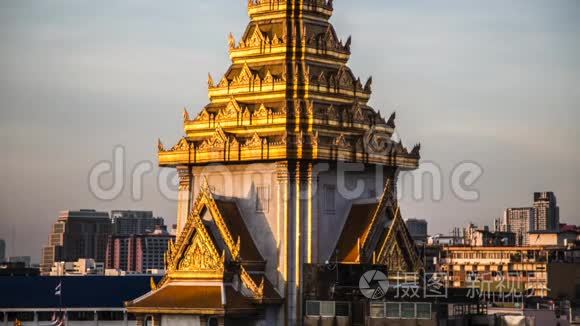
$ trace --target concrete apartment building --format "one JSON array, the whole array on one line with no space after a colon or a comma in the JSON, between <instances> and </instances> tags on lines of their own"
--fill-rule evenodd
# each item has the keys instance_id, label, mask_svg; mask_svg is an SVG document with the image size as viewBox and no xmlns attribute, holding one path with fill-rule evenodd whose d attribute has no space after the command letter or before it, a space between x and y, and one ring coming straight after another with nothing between
<instances>
[{"instance_id":1,"label":"concrete apartment building","mask_svg":"<svg viewBox=\"0 0 580 326\"><path fill-rule=\"evenodd\" d=\"M528 233L535 230L536 223L535 216L535 212L534 208L528 207L523 207L521 208L509 208L504 212L504 216L498 221L496 221L496 231L505 232L511 232L515 234L516 245L521 246L528 245L529 242Z\"/></svg>"},{"instance_id":2,"label":"concrete apartment building","mask_svg":"<svg viewBox=\"0 0 580 326\"><path fill-rule=\"evenodd\" d=\"M534 201L533 206L535 214L535 230L542 231L559 231L559 208L557 205L557 201L556 197L553 192L535 192L534 195Z\"/></svg>"},{"instance_id":3,"label":"concrete apartment building","mask_svg":"<svg viewBox=\"0 0 580 326\"><path fill-rule=\"evenodd\" d=\"M150 270L165 270L164 254L167 250L169 242L175 240L175 236L168 233L165 226L158 226L154 232L146 234L118 235L111 236L108 243L107 250L106 268L130 272L144 273Z\"/></svg>"},{"instance_id":4,"label":"concrete apartment building","mask_svg":"<svg viewBox=\"0 0 580 326\"><path fill-rule=\"evenodd\" d=\"M448 274L449 287L460 288L479 288L494 292L506 293L513 289L520 293L536 296L545 296L556 297L560 293L567 293L576 288L579 292L573 294L570 298L580 301L580 275L576 275L580 269L580 250L575 248L535 246L519 247L490 247L442 246L439 259L438 270ZM571 278L563 278L564 275L575 275Z\"/></svg>"}]
</instances>

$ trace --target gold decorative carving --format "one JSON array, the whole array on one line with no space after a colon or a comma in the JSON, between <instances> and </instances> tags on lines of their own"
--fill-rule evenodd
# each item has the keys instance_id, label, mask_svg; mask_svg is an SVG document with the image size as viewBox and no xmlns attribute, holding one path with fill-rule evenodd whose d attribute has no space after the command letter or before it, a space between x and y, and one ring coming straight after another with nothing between
<instances>
[{"instance_id":1,"label":"gold decorative carving","mask_svg":"<svg viewBox=\"0 0 580 326\"><path fill-rule=\"evenodd\" d=\"M174 146L172 147L170 151L187 151L190 149L190 145L186 138L184 137Z\"/></svg>"},{"instance_id":2,"label":"gold decorative carving","mask_svg":"<svg viewBox=\"0 0 580 326\"><path fill-rule=\"evenodd\" d=\"M349 145L344 134L340 134L335 140L334 143L334 145L341 149L348 148Z\"/></svg>"},{"instance_id":3,"label":"gold decorative carving","mask_svg":"<svg viewBox=\"0 0 580 326\"><path fill-rule=\"evenodd\" d=\"M209 121L211 116L209 112L208 112L206 108L204 108L198 115L196 118L196 121Z\"/></svg>"},{"instance_id":4,"label":"gold decorative carving","mask_svg":"<svg viewBox=\"0 0 580 326\"><path fill-rule=\"evenodd\" d=\"M242 265L240 268L240 277L242 281L246 288L248 288L256 298L263 298L264 296L264 279L262 276L262 280L260 284L261 285L257 285Z\"/></svg>"},{"instance_id":5,"label":"gold decorative carving","mask_svg":"<svg viewBox=\"0 0 580 326\"><path fill-rule=\"evenodd\" d=\"M202 142L202 143L199 147L199 151L220 150L225 149L225 145L228 139L226 135L220 125L218 125L215 130L214 135L209 138Z\"/></svg>"},{"instance_id":6,"label":"gold decorative carving","mask_svg":"<svg viewBox=\"0 0 580 326\"><path fill-rule=\"evenodd\" d=\"M195 272L210 271L221 270L224 266L222 263L220 258L212 255L211 252L199 234L196 234L192 240L190 245L179 265L179 271L188 271Z\"/></svg>"},{"instance_id":7,"label":"gold decorative carving","mask_svg":"<svg viewBox=\"0 0 580 326\"><path fill-rule=\"evenodd\" d=\"M242 110L237 101L234 98L230 99L230 100L225 108L221 109L216 118L217 118L218 121L223 120L234 120L238 118L239 114L241 114Z\"/></svg>"},{"instance_id":8,"label":"gold decorative carving","mask_svg":"<svg viewBox=\"0 0 580 326\"><path fill-rule=\"evenodd\" d=\"M258 110L255 111L253 115L254 118L259 119L267 118L270 114L271 110L268 110L265 106L264 104L261 104Z\"/></svg>"},{"instance_id":9,"label":"gold decorative carving","mask_svg":"<svg viewBox=\"0 0 580 326\"><path fill-rule=\"evenodd\" d=\"M261 148L263 143L262 139L256 132L253 137L247 140L245 144L244 143L244 147L249 148Z\"/></svg>"}]
</instances>

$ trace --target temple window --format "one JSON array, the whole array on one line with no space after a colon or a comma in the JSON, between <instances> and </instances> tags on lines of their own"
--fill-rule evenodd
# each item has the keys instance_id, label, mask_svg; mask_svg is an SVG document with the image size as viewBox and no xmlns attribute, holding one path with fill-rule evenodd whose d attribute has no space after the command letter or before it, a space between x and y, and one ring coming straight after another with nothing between
<instances>
[{"instance_id":1,"label":"temple window","mask_svg":"<svg viewBox=\"0 0 580 326\"><path fill-rule=\"evenodd\" d=\"M268 212L269 208L269 198L270 198L269 194L270 190L269 186L265 185L267 186L257 186L256 189L256 212Z\"/></svg>"},{"instance_id":2,"label":"temple window","mask_svg":"<svg viewBox=\"0 0 580 326\"><path fill-rule=\"evenodd\" d=\"M331 214L335 213L336 197L336 186L334 185L324 185L323 187L324 209L325 213L329 213Z\"/></svg>"}]
</instances>

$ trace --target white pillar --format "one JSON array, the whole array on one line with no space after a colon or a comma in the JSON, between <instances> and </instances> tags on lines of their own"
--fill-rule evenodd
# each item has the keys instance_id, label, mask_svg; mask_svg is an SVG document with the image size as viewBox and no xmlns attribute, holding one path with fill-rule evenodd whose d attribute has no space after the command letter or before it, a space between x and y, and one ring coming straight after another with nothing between
<instances>
[{"instance_id":1,"label":"white pillar","mask_svg":"<svg viewBox=\"0 0 580 326\"><path fill-rule=\"evenodd\" d=\"M176 236L178 238L186 222L191 209L192 195L192 183L193 179L190 167L178 167L177 170L179 178L179 183L177 217L177 232Z\"/></svg>"}]
</instances>

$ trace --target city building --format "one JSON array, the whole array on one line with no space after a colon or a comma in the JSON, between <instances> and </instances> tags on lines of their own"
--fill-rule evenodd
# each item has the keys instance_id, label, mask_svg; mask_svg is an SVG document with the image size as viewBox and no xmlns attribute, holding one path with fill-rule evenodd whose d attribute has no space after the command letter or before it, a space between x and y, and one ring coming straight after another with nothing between
<instances>
[{"instance_id":1,"label":"city building","mask_svg":"<svg viewBox=\"0 0 580 326\"><path fill-rule=\"evenodd\" d=\"M8 262L13 263L23 263L26 268L31 267L31 257L29 256L12 256L8 258Z\"/></svg>"},{"instance_id":2,"label":"city building","mask_svg":"<svg viewBox=\"0 0 580 326\"><path fill-rule=\"evenodd\" d=\"M495 224L499 226L499 232L511 232L515 234L516 238L516 245L521 246L528 245L529 241L528 233L535 230L536 222L534 208L528 207L524 207L522 208L509 208L505 211L502 219Z\"/></svg>"},{"instance_id":3,"label":"city building","mask_svg":"<svg viewBox=\"0 0 580 326\"><path fill-rule=\"evenodd\" d=\"M125 235L144 234L153 232L157 226L164 226L164 219L160 217L154 217L152 211L143 211L121 210L115 210L111 212L111 217L113 225L113 235Z\"/></svg>"},{"instance_id":4,"label":"city building","mask_svg":"<svg viewBox=\"0 0 580 326\"><path fill-rule=\"evenodd\" d=\"M553 192L535 192L534 195L534 201L533 206L535 213L535 230L542 231L558 231L560 222L559 213L559 208L557 205L557 201L556 197Z\"/></svg>"},{"instance_id":5,"label":"city building","mask_svg":"<svg viewBox=\"0 0 580 326\"><path fill-rule=\"evenodd\" d=\"M164 270L165 266L164 257L170 242L175 241L175 236L168 233L165 226L157 225L155 231L147 234L125 235L114 235L109 238L107 249L107 253L106 268L128 272L145 273L149 270Z\"/></svg>"},{"instance_id":6,"label":"city building","mask_svg":"<svg viewBox=\"0 0 580 326\"><path fill-rule=\"evenodd\" d=\"M463 245L465 241L464 237L459 235L448 235L448 236L441 234L435 234L427 237L427 244L430 245L447 245L454 246Z\"/></svg>"},{"instance_id":7,"label":"city building","mask_svg":"<svg viewBox=\"0 0 580 326\"><path fill-rule=\"evenodd\" d=\"M274 0L247 1L250 21L241 39L229 36L229 47L232 64L223 77L207 79L209 102L195 118L183 111L185 137L169 148L158 141L158 160L161 167L176 168L179 178L177 213L177 238L166 253L166 275L150 293L127 303L128 312L137 314L141 322L165 325L301 325L305 317L317 319L346 314L346 319L366 320L371 308L351 310L360 300L354 294L341 299L342 305L315 288L324 285L306 278L308 269L348 265L361 268L375 264L389 267L389 278L402 273L419 273L422 263L402 216L396 196L398 172L417 169L420 159L420 144L406 149L395 134L395 114L386 119L368 104L372 91L372 78L363 83L348 67L351 39L341 41L329 20L333 11L333 0L286 1ZM420 305L420 313L399 318L423 319L432 324L435 318L428 305ZM332 307L332 311L319 310L315 307ZM386 321L388 317L376 315L376 320Z\"/></svg>"},{"instance_id":8,"label":"city building","mask_svg":"<svg viewBox=\"0 0 580 326\"><path fill-rule=\"evenodd\" d=\"M97 262L93 259L80 259L74 262L54 262L50 272L48 276L101 276L105 274L104 263Z\"/></svg>"},{"instance_id":9,"label":"city building","mask_svg":"<svg viewBox=\"0 0 580 326\"><path fill-rule=\"evenodd\" d=\"M568 231L533 231L529 233L529 245L534 246L567 246L575 243L580 240L580 232L573 230Z\"/></svg>"},{"instance_id":10,"label":"city building","mask_svg":"<svg viewBox=\"0 0 580 326\"><path fill-rule=\"evenodd\" d=\"M6 259L6 243L4 239L0 239L0 263L5 261Z\"/></svg>"},{"instance_id":11,"label":"city building","mask_svg":"<svg viewBox=\"0 0 580 326\"><path fill-rule=\"evenodd\" d=\"M100 325L117 326L138 326L135 315L127 313L123 302L141 296L151 289L151 276L119 277L43 277L38 277L0 277L0 288L3 292L0 296L0 325L11 326L20 323L25 326L33 326L54 325L53 316L64 321L63 325L72 326ZM55 288L61 283L61 296L55 296ZM154 281L160 278L154 277Z\"/></svg>"},{"instance_id":12,"label":"city building","mask_svg":"<svg viewBox=\"0 0 580 326\"><path fill-rule=\"evenodd\" d=\"M562 276L580 270L580 249L573 248L536 246L516 247L486 247L442 246L437 270L447 274L450 286L458 288L475 288L487 291L491 293L508 293L517 290L520 295L531 296L555 297L554 293L569 292L569 288L580 289L580 274L570 279L563 279ZM580 292L568 297L576 300L580 300Z\"/></svg>"},{"instance_id":13,"label":"city building","mask_svg":"<svg viewBox=\"0 0 580 326\"><path fill-rule=\"evenodd\" d=\"M428 232L428 224L426 220L420 219L407 219L406 222L407 227L414 241L418 244L423 244L427 242Z\"/></svg>"},{"instance_id":14,"label":"city building","mask_svg":"<svg viewBox=\"0 0 580 326\"><path fill-rule=\"evenodd\" d=\"M515 233L509 232L503 232L497 231L492 233L487 226L483 229L479 229L476 225L471 224L466 228L464 230L464 237L465 245L472 246L516 246L516 237Z\"/></svg>"},{"instance_id":15,"label":"city building","mask_svg":"<svg viewBox=\"0 0 580 326\"><path fill-rule=\"evenodd\" d=\"M56 223L52 227L48 245L43 248L41 259L41 272L46 275L49 274L54 262L65 261L75 261L81 258L91 258L98 262L105 262L107 241L112 229L112 225L108 213L104 212L98 212L94 210L81 210L79 211L67 211L61 212Z\"/></svg>"}]
</instances>

